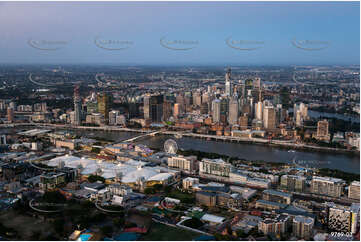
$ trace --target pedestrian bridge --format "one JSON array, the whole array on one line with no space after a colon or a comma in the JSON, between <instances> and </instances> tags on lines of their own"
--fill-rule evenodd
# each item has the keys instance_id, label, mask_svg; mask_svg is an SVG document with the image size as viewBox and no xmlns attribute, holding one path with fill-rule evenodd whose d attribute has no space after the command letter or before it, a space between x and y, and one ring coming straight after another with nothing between
<instances>
[{"instance_id":1,"label":"pedestrian bridge","mask_svg":"<svg viewBox=\"0 0 361 242\"><path fill-rule=\"evenodd\" d=\"M133 142L138 139L148 136L154 136L158 134L159 133L161 133L161 131L156 131L154 132L148 133L137 136L123 141L124 142Z\"/></svg>"}]
</instances>

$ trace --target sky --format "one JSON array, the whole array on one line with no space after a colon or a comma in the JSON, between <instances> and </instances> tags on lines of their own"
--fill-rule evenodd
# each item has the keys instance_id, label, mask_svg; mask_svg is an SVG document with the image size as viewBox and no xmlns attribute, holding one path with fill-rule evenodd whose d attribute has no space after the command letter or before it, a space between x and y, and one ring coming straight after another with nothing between
<instances>
[{"instance_id":1,"label":"sky","mask_svg":"<svg viewBox=\"0 0 361 242\"><path fill-rule=\"evenodd\" d=\"M127 65L339 65L360 64L360 2L0 2L0 63L5 64L104 64Z\"/></svg>"}]
</instances>

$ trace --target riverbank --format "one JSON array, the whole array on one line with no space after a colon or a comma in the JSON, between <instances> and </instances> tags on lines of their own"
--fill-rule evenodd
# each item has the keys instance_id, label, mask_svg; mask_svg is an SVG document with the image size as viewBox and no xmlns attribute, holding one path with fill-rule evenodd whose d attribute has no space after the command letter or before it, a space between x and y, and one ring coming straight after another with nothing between
<instances>
[{"instance_id":1,"label":"riverbank","mask_svg":"<svg viewBox=\"0 0 361 242\"><path fill-rule=\"evenodd\" d=\"M223 141L234 143L256 144L267 145L275 147L305 151L320 151L337 153L350 154L360 156L360 151L329 147L301 144L291 143L290 141L276 140L271 140L260 138L247 138L228 136L206 135L187 132L177 131L161 131L158 129L151 129L147 130L139 129L125 128L110 126L102 126L98 127L86 126L75 126L59 124L35 124L47 128L54 128L72 130L76 130L76 129L92 131L93 130L101 130L107 132L115 131L124 132L151 133L151 132L160 131L161 134L170 135L179 135L187 137L197 138L210 140ZM28 127L29 125L23 125Z\"/></svg>"},{"instance_id":2,"label":"riverbank","mask_svg":"<svg viewBox=\"0 0 361 242\"><path fill-rule=\"evenodd\" d=\"M301 164L308 164L312 167L319 168L329 168L357 174L360 172L360 156L352 153L337 152L333 152L325 150L311 149L294 149L286 146L268 145L251 142L230 142L222 140L210 140L194 137L167 135L161 133L154 136L148 136L138 139L133 143L142 144L162 150L164 149L164 142L168 139L175 139L180 150L195 150L203 152L210 152L231 157L236 157L240 160L256 161L260 161L268 163L281 163L292 164L294 159ZM58 127L54 130L67 130L72 132L76 135L94 139L103 139L113 143L117 143L145 134L138 132L124 132L124 130L119 132L101 130L91 130L66 128L62 127ZM19 132L25 129L31 129L36 127L29 125L27 127L11 128L0 131L0 132L9 134Z\"/></svg>"}]
</instances>

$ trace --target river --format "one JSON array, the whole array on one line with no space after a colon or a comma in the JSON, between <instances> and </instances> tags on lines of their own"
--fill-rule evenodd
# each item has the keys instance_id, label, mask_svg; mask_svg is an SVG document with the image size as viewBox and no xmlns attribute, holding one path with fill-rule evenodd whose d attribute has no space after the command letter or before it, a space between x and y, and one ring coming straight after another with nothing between
<instances>
[{"instance_id":1,"label":"river","mask_svg":"<svg viewBox=\"0 0 361 242\"><path fill-rule=\"evenodd\" d=\"M185 150L195 150L216 153L248 160L261 160L267 162L273 162L292 163L294 159L300 164L304 166L308 165L312 167L336 169L351 173L360 174L360 157L354 154L338 153L333 153L325 151L299 151L289 152L288 149L259 144L238 143L234 143L218 141L209 141L202 139L188 137L184 137L177 139L175 137L167 135L157 135L157 136L141 138L135 142L141 143L153 148L163 149L163 145L166 140L170 138L176 140L179 148ZM114 142L118 142L137 136L141 135L140 133L126 132L92 131L78 130L73 130L76 134L90 138L105 138ZM0 133L12 133L11 129L3 130Z\"/></svg>"},{"instance_id":2,"label":"river","mask_svg":"<svg viewBox=\"0 0 361 242\"><path fill-rule=\"evenodd\" d=\"M294 158L299 164L311 166L312 167L336 169L351 173L360 174L360 157L354 154L332 153L325 151L297 151L291 152L287 149L259 144L235 143L216 141L209 141L202 139L188 137L184 137L177 139L175 137L167 135L157 135L157 136L141 138L135 142L137 143L141 143L153 148L163 149L163 145L166 140L170 138L174 139L177 143L179 148L185 150L189 150L191 149L206 152L216 153L229 156L242 158L248 160L262 160L266 162L273 162L292 163ZM109 139L115 141L121 141L140 135L139 133L125 132L114 132L92 131L76 130L75 132L80 135L84 135L90 137L100 137Z\"/></svg>"}]
</instances>

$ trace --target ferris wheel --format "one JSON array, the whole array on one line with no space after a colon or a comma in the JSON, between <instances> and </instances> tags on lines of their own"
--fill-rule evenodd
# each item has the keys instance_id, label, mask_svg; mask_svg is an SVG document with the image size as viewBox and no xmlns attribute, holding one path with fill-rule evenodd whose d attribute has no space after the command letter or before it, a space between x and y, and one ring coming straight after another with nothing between
<instances>
[{"instance_id":1,"label":"ferris wheel","mask_svg":"<svg viewBox=\"0 0 361 242\"><path fill-rule=\"evenodd\" d=\"M164 151L169 154L176 154L178 150L178 146L176 142L172 139L169 139L165 141L164 146Z\"/></svg>"}]
</instances>

